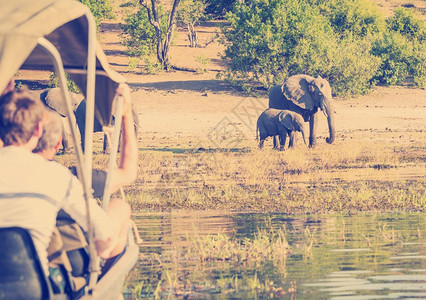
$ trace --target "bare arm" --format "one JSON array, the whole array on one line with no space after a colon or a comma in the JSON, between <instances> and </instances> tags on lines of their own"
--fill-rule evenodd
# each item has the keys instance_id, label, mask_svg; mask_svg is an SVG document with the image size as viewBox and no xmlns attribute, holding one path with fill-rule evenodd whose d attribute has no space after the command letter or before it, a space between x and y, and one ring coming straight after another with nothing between
<instances>
[{"instance_id":1,"label":"bare arm","mask_svg":"<svg viewBox=\"0 0 426 300\"><path fill-rule=\"evenodd\" d=\"M123 96L123 109L122 124L121 153L119 166L112 172L111 183L111 192L115 192L123 185L131 183L136 177L137 171L137 165L138 151L131 105L130 90L127 84L121 84L117 89L117 96ZM106 212L108 216L119 224L119 232L113 239L101 240L96 240L96 246L99 256L106 258L114 256L118 254L123 250L126 243L128 227L128 222L130 218L130 208L124 199L111 199Z\"/></svg>"},{"instance_id":2,"label":"bare arm","mask_svg":"<svg viewBox=\"0 0 426 300\"><path fill-rule=\"evenodd\" d=\"M137 141L134 129L134 123L131 105L130 88L125 84L121 84L117 90L117 94L123 97L123 109L122 126L121 149L120 161L118 168L113 171L111 181L111 192L115 192L117 190L123 185L128 184L135 180L137 173L137 162L138 154Z\"/></svg>"}]
</instances>

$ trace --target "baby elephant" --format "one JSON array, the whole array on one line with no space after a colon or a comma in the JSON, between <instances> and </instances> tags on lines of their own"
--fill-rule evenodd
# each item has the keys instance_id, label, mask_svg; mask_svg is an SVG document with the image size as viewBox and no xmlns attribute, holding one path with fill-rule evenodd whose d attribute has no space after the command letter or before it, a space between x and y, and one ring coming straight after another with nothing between
<instances>
[{"instance_id":1,"label":"baby elephant","mask_svg":"<svg viewBox=\"0 0 426 300\"><path fill-rule=\"evenodd\" d=\"M257 121L257 125L256 136L259 131L260 139L259 148L263 148L264 140L270 136L274 137L274 148L277 148L275 137L278 134L280 141L280 150L284 150L284 147L287 134L289 137L289 148L294 146L294 131L301 131L303 139L306 145L305 134L305 128L304 121L302 116L294 112L287 110L280 110L268 108L260 115Z\"/></svg>"}]
</instances>

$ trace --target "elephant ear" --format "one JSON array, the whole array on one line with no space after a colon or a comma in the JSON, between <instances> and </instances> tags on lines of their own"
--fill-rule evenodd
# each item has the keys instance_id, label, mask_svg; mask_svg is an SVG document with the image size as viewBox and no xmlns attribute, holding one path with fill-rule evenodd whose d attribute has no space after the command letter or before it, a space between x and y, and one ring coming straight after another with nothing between
<instances>
[{"instance_id":1,"label":"elephant ear","mask_svg":"<svg viewBox=\"0 0 426 300\"><path fill-rule=\"evenodd\" d=\"M65 117L66 115L66 109L65 107L66 105L64 101L62 101L62 93L60 88L51 88L53 89L48 90L45 97L45 101L46 105L53 109L61 115L61 116ZM70 92L71 100L72 102L71 105L74 112L78 106L83 99L83 95Z\"/></svg>"},{"instance_id":2,"label":"elephant ear","mask_svg":"<svg viewBox=\"0 0 426 300\"><path fill-rule=\"evenodd\" d=\"M309 83L313 82L314 78L308 75L294 75L285 80L282 86L282 92L286 98L294 103L300 107L304 109L312 109L315 107L314 100L311 95L310 91L312 88Z\"/></svg>"},{"instance_id":3,"label":"elephant ear","mask_svg":"<svg viewBox=\"0 0 426 300\"><path fill-rule=\"evenodd\" d=\"M295 131L294 123L293 121L293 117L291 114L283 112L282 111L279 115L279 122L285 127L289 130L291 131Z\"/></svg>"}]
</instances>

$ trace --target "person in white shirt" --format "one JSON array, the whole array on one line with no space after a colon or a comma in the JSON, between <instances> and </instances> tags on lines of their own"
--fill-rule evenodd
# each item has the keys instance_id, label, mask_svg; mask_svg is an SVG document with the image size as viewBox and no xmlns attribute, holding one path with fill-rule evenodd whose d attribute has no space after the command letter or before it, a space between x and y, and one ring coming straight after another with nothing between
<instances>
[{"instance_id":1,"label":"person in white shirt","mask_svg":"<svg viewBox=\"0 0 426 300\"><path fill-rule=\"evenodd\" d=\"M81 183L67 168L55 162L47 160L39 155L32 153L42 133L46 115L46 110L40 100L36 99L25 90L7 92L0 97L0 138L5 146L0 151L0 227L7 227L16 226L28 229L32 236L37 251L47 276L48 272L46 251L54 228L57 213L61 208L67 213L86 231L87 227L85 204ZM99 207L95 200L91 199L90 204L91 216L94 232L96 249L99 256L103 258L113 257L123 251L127 232L122 228L127 228L130 216L130 209L123 199L112 199L106 212Z\"/></svg>"},{"instance_id":2,"label":"person in white shirt","mask_svg":"<svg viewBox=\"0 0 426 300\"><path fill-rule=\"evenodd\" d=\"M123 98L123 107L120 160L117 168L112 170L110 186L110 192L114 193L122 186L130 183L135 179L137 171L137 159L138 155L136 135L133 126L134 122L129 93L130 89L127 85L123 84L117 89L120 94L129 94ZM87 243L79 227L76 227L71 218L60 209L57 219L58 232L53 234L51 243L48 249L49 264L54 265L57 263L67 265L68 258L62 256L63 251L67 254L70 262L71 271L73 275L81 275L85 269L85 261L81 256L81 252L79 249L86 247ZM36 153L49 160L53 160L62 144L63 127L62 118L58 113L52 110L48 109L48 115L49 119L45 124L42 135L32 153ZM92 169L92 179L93 197L102 199L105 187L106 177L106 173L104 170ZM75 176L76 174L76 166L68 167Z\"/></svg>"},{"instance_id":3,"label":"person in white shirt","mask_svg":"<svg viewBox=\"0 0 426 300\"><path fill-rule=\"evenodd\" d=\"M121 137L121 143L120 160L117 168L113 169L111 176L110 189L111 193L115 192L123 185L129 184L135 180L137 172L137 160L138 156L137 141L136 135L133 126L134 123L130 95L130 88L125 84L121 84L117 92L124 95L123 100L122 130ZM63 127L61 117L56 111L48 110L49 120L45 127L36 147L33 152L38 154L49 160L53 160L62 144ZM104 192L106 177L106 172L102 170L92 169L92 183L93 193L95 198L102 198ZM68 167L74 175L77 175L76 166Z\"/></svg>"}]
</instances>

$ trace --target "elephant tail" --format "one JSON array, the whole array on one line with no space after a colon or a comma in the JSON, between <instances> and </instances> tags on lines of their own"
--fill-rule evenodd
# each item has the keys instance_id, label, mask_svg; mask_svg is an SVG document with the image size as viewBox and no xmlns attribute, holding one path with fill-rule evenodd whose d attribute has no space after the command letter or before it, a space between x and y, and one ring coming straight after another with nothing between
<instances>
[{"instance_id":1,"label":"elephant tail","mask_svg":"<svg viewBox=\"0 0 426 300\"><path fill-rule=\"evenodd\" d=\"M256 140L259 140L259 125L257 122L256 129Z\"/></svg>"}]
</instances>

